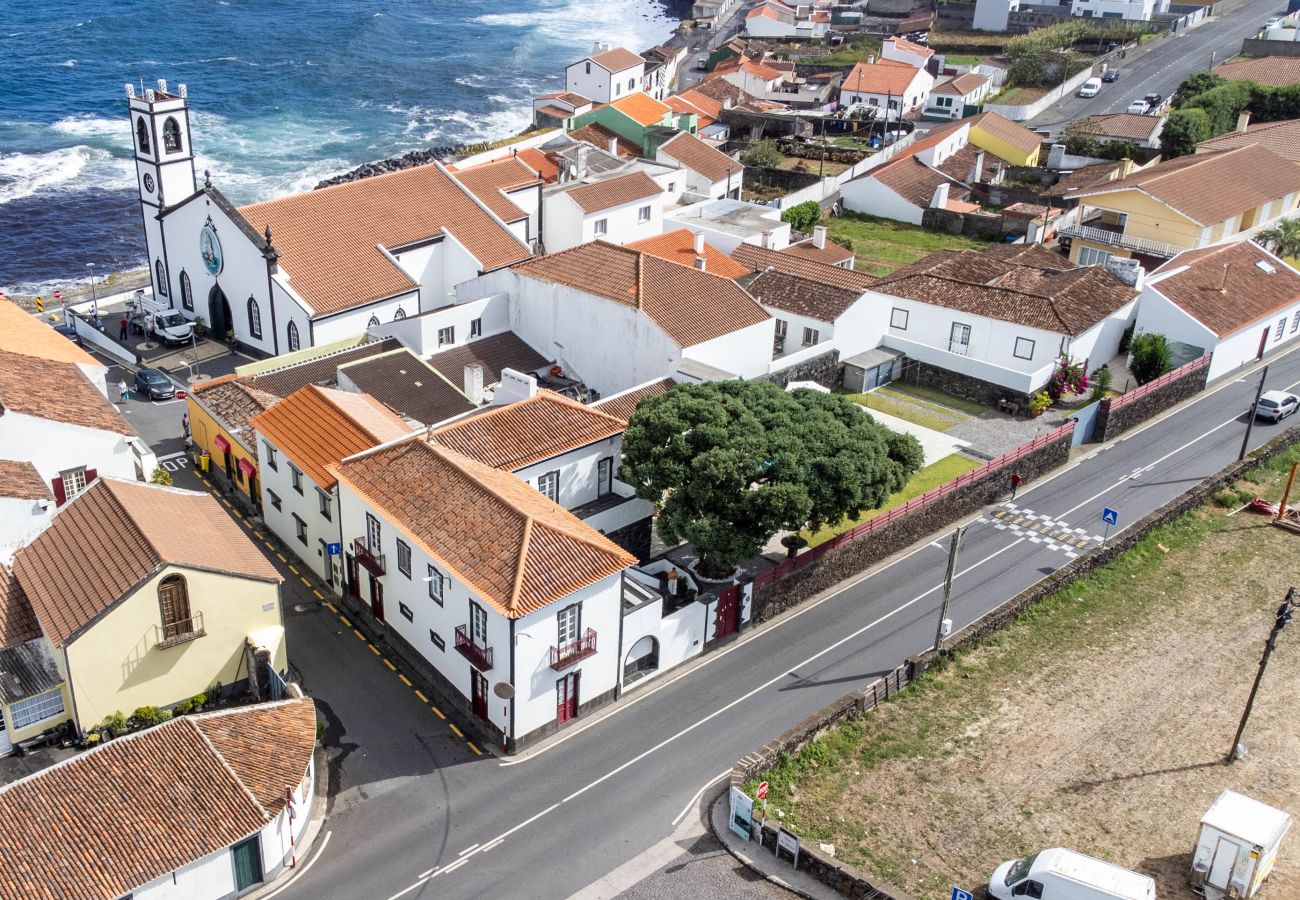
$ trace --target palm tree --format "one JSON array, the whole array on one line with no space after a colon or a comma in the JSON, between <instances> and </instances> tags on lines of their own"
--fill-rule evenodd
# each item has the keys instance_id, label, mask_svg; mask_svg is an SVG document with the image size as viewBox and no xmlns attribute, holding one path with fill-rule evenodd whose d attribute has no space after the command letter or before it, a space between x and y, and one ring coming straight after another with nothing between
<instances>
[{"instance_id":1,"label":"palm tree","mask_svg":"<svg viewBox=\"0 0 1300 900\"><path fill-rule=\"evenodd\" d=\"M1279 221L1272 226L1259 232L1256 237L1258 241L1270 249L1277 255L1287 259L1293 259L1300 256L1300 218L1292 218Z\"/></svg>"}]
</instances>

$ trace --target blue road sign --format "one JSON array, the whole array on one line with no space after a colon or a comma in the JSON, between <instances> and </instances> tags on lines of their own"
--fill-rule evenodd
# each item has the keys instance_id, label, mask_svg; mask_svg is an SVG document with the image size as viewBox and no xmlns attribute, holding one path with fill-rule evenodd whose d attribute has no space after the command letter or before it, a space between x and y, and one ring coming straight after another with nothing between
<instances>
[{"instance_id":1,"label":"blue road sign","mask_svg":"<svg viewBox=\"0 0 1300 900\"><path fill-rule=\"evenodd\" d=\"M970 893L958 887L953 887L950 900L973 900L973 895Z\"/></svg>"},{"instance_id":2,"label":"blue road sign","mask_svg":"<svg viewBox=\"0 0 1300 900\"><path fill-rule=\"evenodd\" d=\"M341 555L341 543L328 543L326 546L327 553L332 556L337 555Z\"/></svg>"},{"instance_id":3,"label":"blue road sign","mask_svg":"<svg viewBox=\"0 0 1300 900\"><path fill-rule=\"evenodd\" d=\"M1101 516L1101 520L1106 524L1110 526L1116 525L1118 521L1118 510L1107 507L1103 509Z\"/></svg>"}]
</instances>

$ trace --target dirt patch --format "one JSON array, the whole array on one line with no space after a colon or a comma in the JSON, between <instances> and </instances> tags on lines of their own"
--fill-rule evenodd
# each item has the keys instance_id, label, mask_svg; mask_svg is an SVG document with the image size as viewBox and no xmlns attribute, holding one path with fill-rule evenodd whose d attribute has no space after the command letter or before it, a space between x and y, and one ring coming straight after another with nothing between
<instances>
[{"instance_id":1,"label":"dirt patch","mask_svg":"<svg viewBox=\"0 0 1300 900\"><path fill-rule=\"evenodd\" d=\"M948 897L952 885L980 886L1000 861L1051 846L1070 847L1153 875L1161 898L1193 896L1186 880L1200 817L1227 787L1296 814L1300 809L1300 744L1293 712L1300 707L1300 626L1283 631L1243 742L1249 754L1231 767L1223 764L1273 619L1272 612L1299 575L1300 538L1248 514L1205 507L1156 532L1119 560L1030 611L1012 628L934 673L868 718L837 730L774 772L771 806L808 839L836 844L838 856L923 898ZM1286 841L1265 897L1300 897L1300 838ZM1295 450L1251 481L1275 501Z\"/></svg>"}]
</instances>

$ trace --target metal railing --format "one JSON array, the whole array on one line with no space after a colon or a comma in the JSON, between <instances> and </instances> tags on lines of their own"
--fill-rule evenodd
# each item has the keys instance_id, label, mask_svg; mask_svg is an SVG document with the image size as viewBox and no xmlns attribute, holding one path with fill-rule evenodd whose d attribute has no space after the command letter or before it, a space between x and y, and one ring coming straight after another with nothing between
<instances>
[{"instance_id":1,"label":"metal railing","mask_svg":"<svg viewBox=\"0 0 1300 900\"><path fill-rule=\"evenodd\" d=\"M355 538L353 542L353 555L358 564L367 569L373 576L384 576L386 569L385 554L373 552L363 538Z\"/></svg>"},{"instance_id":2,"label":"metal railing","mask_svg":"<svg viewBox=\"0 0 1300 900\"><path fill-rule=\"evenodd\" d=\"M181 619L153 626L155 637L154 646L165 648L196 639L205 635L205 631L202 612L200 611Z\"/></svg>"},{"instance_id":3,"label":"metal railing","mask_svg":"<svg viewBox=\"0 0 1300 900\"><path fill-rule=\"evenodd\" d=\"M596 653L597 649L597 635L595 630L589 628L583 635L571 641L550 648L550 667L557 671L570 667L579 661Z\"/></svg>"},{"instance_id":4,"label":"metal railing","mask_svg":"<svg viewBox=\"0 0 1300 900\"><path fill-rule=\"evenodd\" d=\"M475 642L468 632L467 626L462 625L455 628L455 649L468 659L475 667L484 672L493 668L493 648L481 646Z\"/></svg>"},{"instance_id":5,"label":"metal railing","mask_svg":"<svg viewBox=\"0 0 1300 900\"><path fill-rule=\"evenodd\" d=\"M1196 359L1183 365L1133 390L1114 398L1108 398L1102 401L1103 407L1110 411L1120 408L1146 395L1186 376L1210 364L1212 354L1206 354Z\"/></svg>"},{"instance_id":6,"label":"metal railing","mask_svg":"<svg viewBox=\"0 0 1300 900\"><path fill-rule=\"evenodd\" d=\"M1061 229L1059 235L1115 246L1120 246L1154 256L1173 257L1189 248L1129 235L1123 233L1088 225L1074 224Z\"/></svg>"}]
</instances>

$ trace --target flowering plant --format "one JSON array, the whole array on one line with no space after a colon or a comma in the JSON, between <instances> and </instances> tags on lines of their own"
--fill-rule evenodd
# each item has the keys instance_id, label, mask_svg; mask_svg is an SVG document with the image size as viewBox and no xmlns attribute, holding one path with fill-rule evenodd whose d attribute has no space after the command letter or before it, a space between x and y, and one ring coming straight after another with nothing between
<instances>
[{"instance_id":1,"label":"flowering plant","mask_svg":"<svg viewBox=\"0 0 1300 900\"><path fill-rule=\"evenodd\" d=\"M1046 389L1053 403L1058 402L1065 393L1082 393L1088 389L1089 383L1085 365L1075 361L1067 353L1063 353L1058 361L1057 366L1047 385Z\"/></svg>"}]
</instances>

